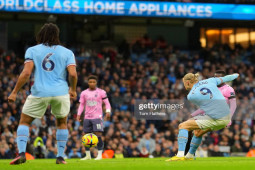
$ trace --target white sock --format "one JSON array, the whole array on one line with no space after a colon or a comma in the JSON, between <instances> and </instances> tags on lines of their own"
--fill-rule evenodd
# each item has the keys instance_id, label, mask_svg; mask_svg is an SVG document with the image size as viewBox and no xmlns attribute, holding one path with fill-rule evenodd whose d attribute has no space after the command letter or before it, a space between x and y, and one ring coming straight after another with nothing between
<instances>
[{"instance_id":1,"label":"white sock","mask_svg":"<svg viewBox=\"0 0 255 170\"><path fill-rule=\"evenodd\" d=\"M194 158L194 155L188 152L185 157L188 158Z\"/></svg>"},{"instance_id":2,"label":"white sock","mask_svg":"<svg viewBox=\"0 0 255 170\"><path fill-rule=\"evenodd\" d=\"M177 155L175 156L180 157L184 157L184 151L178 151Z\"/></svg>"},{"instance_id":3,"label":"white sock","mask_svg":"<svg viewBox=\"0 0 255 170\"><path fill-rule=\"evenodd\" d=\"M102 150L98 150L98 153L97 158L102 158Z\"/></svg>"},{"instance_id":4,"label":"white sock","mask_svg":"<svg viewBox=\"0 0 255 170\"><path fill-rule=\"evenodd\" d=\"M86 157L92 158L91 157L90 151L86 151Z\"/></svg>"}]
</instances>

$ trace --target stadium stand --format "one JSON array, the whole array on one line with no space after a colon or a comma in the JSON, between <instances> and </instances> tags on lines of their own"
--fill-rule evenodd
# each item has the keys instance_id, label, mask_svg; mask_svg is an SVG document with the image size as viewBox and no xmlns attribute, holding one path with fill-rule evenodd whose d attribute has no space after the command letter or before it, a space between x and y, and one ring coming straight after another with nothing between
<instances>
[{"instance_id":1,"label":"stadium stand","mask_svg":"<svg viewBox=\"0 0 255 170\"><path fill-rule=\"evenodd\" d=\"M93 49L87 49L83 46L72 48L77 56L77 66L79 79L77 91L79 95L83 89L87 88L87 76L93 73L99 77L99 87L105 89L107 93L113 108L112 116L110 121L105 120L104 124L105 128L104 140L105 144L105 150L113 150L117 157L165 157L174 156L178 148L176 139L178 132L178 125L182 120L170 120L152 121L138 120L133 116L135 99L142 98L177 99L184 99L186 94L181 79L188 72L200 72L204 78L212 76L216 68L225 69L228 74L238 72L240 76L237 81L233 82L232 86L236 91L238 104L238 108L235 113L231 127L205 135L202 144L197 152L197 156L205 157L210 156L228 156L232 153L246 153L255 148L255 132L254 115L255 111L254 104L255 80L253 76L255 72L254 66L255 62L255 47L250 46L247 50L239 46L233 49L225 45L216 45L212 48L206 48L199 51L183 51L166 43L163 38L153 42L148 36L146 39L142 38L133 44L128 44L124 42L117 47L109 46L97 51ZM15 84L24 62L21 56L16 56L15 52L0 50L0 153L0 159L14 158L17 153L17 146L15 141L16 135L16 130L21 112L21 108L30 92L29 89L33 82L32 78L22 90L21 90L17 98L17 102L12 104L7 104L7 98ZM48 109L45 117L40 120L35 120L30 128L30 139L28 143L27 152L32 154L37 158L56 158L56 137L55 118L50 114L50 110ZM72 101L71 110L68 121L68 127L70 134L66 150L66 156L70 158L81 157L85 156L85 149L81 144L80 140L83 134L82 125L75 119L78 106L78 100ZM94 157L96 156L96 152L92 152ZM190 112L187 109L182 112ZM189 110L194 111L195 107Z\"/></svg>"}]
</instances>

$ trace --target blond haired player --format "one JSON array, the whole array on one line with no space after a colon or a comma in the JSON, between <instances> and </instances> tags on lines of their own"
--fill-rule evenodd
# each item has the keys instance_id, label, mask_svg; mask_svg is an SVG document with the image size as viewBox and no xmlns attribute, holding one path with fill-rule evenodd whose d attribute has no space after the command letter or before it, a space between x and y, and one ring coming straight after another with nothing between
<instances>
[{"instance_id":1,"label":"blond haired player","mask_svg":"<svg viewBox=\"0 0 255 170\"><path fill-rule=\"evenodd\" d=\"M183 78L183 82L186 90L189 90L189 95L188 93L187 99L204 111L206 115L198 115L189 120L185 121L179 125L178 144L178 151L177 155L166 161L190 160L194 158L187 158L184 154L188 137L188 131L194 131L194 135L192 138L190 146L190 150L188 154L194 154L196 150L201 143L202 139L202 135L212 130L218 130L224 128L229 123L231 119L230 110L228 105L224 97L221 92L218 88L217 85L236 79L240 75L238 74L229 75L222 77L216 77L198 81L199 74L187 73Z\"/></svg>"}]
</instances>

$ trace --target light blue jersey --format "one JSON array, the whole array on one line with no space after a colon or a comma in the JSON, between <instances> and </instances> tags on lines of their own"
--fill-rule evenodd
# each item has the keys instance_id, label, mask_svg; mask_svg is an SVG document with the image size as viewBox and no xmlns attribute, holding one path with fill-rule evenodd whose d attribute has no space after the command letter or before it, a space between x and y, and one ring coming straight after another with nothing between
<instances>
[{"instance_id":1,"label":"light blue jersey","mask_svg":"<svg viewBox=\"0 0 255 170\"><path fill-rule=\"evenodd\" d=\"M31 89L32 95L38 97L49 97L60 96L68 94L69 87L67 81L67 67L70 65L75 65L75 58L73 52L63 46L57 45L49 47L41 44L28 48L25 55L25 63L33 61L35 66L34 73L34 83Z\"/></svg>"},{"instance_id":2,"label":"light blue jersey","mask_svg":"<svg viewBox=\"0 0 255 170\"><path fill-rule=\"evenodd\" d=\"M216 86L224 82L231 81L237 78L239 76L236 74L232 74L234 75L229 75L224 77L216 78L211 78L199 81L199 82L195 84L189 93L187 97L190 101L200 107L200 109L204 110L206 115L207 115L214 119L219 119L226 116L231 113L228 105L224 97L218 87Z\"/></svg>"}]
</instances>

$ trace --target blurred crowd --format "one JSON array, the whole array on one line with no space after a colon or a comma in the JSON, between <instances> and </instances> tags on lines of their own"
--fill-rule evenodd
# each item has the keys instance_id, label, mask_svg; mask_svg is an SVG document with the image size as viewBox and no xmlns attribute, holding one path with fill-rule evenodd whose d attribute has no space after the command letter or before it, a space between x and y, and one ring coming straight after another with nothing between
<instances>
[{"instance_id":1,"label":"blurred crowd","mask_svg":"<svg viewBox=\"0 0 255 170\"><path fill-rule=\"evenodd\" d=\"M110 120L104 120L104 150L113 150L115 158L130 157L169 157L175 155L178 149L177 141L178 127L179 123L188 118L196 108L192 107L181 109L174 118L159 120L138 120L134 115L134 105L136 99L178 99L182 100L186 98L187 93L184 89L181 79L187 72L200 72L200 79L211 77L216 69L226 70L228 75L236 72L240 74L239 78L231 84L236 92L238 107L233 118L232 125L222 130L206 134L197 152L197 156L205 157L210 156L227 156L231 153L246 153L255 148L255 126L254 122L255 104L254 96L255 88L254 70L255 58L255 48L251 47L245 49L238 45L233 49L226 45L216 45L212 48L205 48L198 51L183 51L168 44L162 36L156 40L151 40L146 34L131 45L124 41L116 47L109 46L98 50L87 49L82 46L72 48L76 56L77 62L78 77L77 100L71 101L71 110L68 120L69 137L65 153L68 158L79 158L85 156L85 149L81 143L81 138L84 134L81 122L76 121L76 116L79 103L79 96L82 90L88 88L87 78L91 73L99 77L98 86L106 91L112 107L112 115ZM7 98L13 88L22 69L24 60L21 56L16 56L15 52L0 50L0 159L13 158L17 154L16 131L23 104L30 93L30 88L33 82L33 76L19 93L16 102L11 104L7 102ZM56 134L55 117L50 114L50 107L43 118L34 120L30 128L30 136L26 150L37 158L55 158L57 153L56 146ZM97 155L96 149L92 148L92 157ZM184 114L189 116L184 118Z\"/></svg>"}]
</instances>

